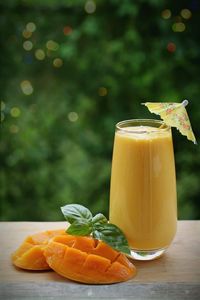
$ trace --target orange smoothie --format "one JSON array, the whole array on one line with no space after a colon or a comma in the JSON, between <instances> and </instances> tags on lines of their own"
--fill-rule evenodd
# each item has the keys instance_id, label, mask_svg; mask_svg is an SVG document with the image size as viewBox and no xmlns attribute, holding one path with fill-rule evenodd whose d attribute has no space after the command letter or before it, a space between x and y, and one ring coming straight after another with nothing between
<instances>
[{"instance_id":1,"label":"orange smoothie","mask_svg":"<svg viewBox=\"0 0 200 300\"><path fill-rule=\"evenodd\" d=\"M110 196L110 222L119 226L125 234L132 249L140 251L145 250L150 250L163 249L169 246L176 233L177 215L176 182L174 156L171 129L159 121L151 120L137 120L142 122L143 126L140 126L138 122L127 121L127 126L124 125L126 121L118 123L119 125L116 131L114 144L112 168ZM162 125L163 128L158 128Z\"/></svg>"}]
</instances>

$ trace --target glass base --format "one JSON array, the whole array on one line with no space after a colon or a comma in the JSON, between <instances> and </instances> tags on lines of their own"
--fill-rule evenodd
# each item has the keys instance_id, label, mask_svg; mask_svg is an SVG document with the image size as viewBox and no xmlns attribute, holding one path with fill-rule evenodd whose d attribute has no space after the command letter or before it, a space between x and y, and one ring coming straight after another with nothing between
<instances>
[{"instance_id":1,"label":"glass base","mask_svg":"<svg viewBox=\"0 0 200 300\"><path fill-rule=\"evenodd\" d=\"M162 249L148 250L137 250L131 249L131 255L129 257L136 260L145 261L153 260L160 257L165 251L168 248L160 248Z\"/></svg>"}]
</instances>

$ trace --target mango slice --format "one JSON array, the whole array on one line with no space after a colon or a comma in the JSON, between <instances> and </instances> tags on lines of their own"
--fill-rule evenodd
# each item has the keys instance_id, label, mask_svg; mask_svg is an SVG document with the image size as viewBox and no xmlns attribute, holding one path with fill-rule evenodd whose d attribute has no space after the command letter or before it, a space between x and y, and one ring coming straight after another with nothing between
<instances>
[{"instance_id":1,"label":"mango slice","mask_svg":"<svg viewBox=\"0 0 200 300\"><path fill-rule=\"evenodd\" d=\"M91 237L84 237L68 235L59 235L61 236L56 236L50 240L44 251L44 255L50 267L59 274L69 279L83 283L94 284L107 284L125 281L133 277L136 273L136 268L127 258L124 254L116 251L106 244L104 242L95 240Z\"/></svg>"},{"instance_id":2,"label":"mango slice","mask_svg":"<svg viewBox=\"0 0 200 300\"><path fill-rule=\"evenodd\" d=\"M30 270L46 270L50 269L49 265L47 263L43 253L45 248L48 243L50 239L58 235L66 234L64 229L61 229L57 230L51 230L43 232L38 233L27 237L21 245L12 255L12 261L15 266L25 269Z\"/></svg>"}]
</instances>

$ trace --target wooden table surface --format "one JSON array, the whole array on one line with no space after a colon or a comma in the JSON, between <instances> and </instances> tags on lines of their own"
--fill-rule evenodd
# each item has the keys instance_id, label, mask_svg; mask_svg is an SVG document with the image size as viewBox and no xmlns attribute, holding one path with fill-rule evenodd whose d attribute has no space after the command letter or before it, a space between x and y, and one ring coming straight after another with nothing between
<instances>
[{"instance_id":1,"label":"wooden table surface","mask_svg":"<svg viewBox=\"0 0 200 300\"><path fill-rule=\"evenodd\" d=\"M71 300L78 299L168 299L200 299L200 221L179 221L177 234L172 244L165 254L160 258L154 261L144 262L134 261L138 271L137 276L127 282L109 285L92 285L80 284L66 279L51 271L36 272L34 271L24 271L16 268L11 264L10 255L20 244L26 236L41 231L49 229L56 229L66 227L66 222L0 222L0 299L67 299Z\"/></svg>"}]
</instances>

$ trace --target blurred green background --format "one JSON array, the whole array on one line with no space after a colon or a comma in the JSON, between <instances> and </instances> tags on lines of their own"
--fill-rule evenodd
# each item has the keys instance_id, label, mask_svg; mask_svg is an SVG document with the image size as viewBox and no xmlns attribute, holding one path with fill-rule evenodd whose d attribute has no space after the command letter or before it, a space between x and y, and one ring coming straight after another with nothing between
<instances>
[{"instance_id":1,"label":"blurred green background","mask_svg":"<svg viewBox=\"0 0 200 300\"><path fill-rule=\"evenodd\" d=\"M88 206L93 213L101 211L108 217L110 175L115 122L131 118L155 118L140 103L146 101L170 101L179 102L186 98L191 100L187 108L197 140L200 134L200 92L199 88L200 78L199 66L200 58L200 32L199 28L200 10L200 1L185 1L143 0L95 0L47 0L8 0L0 5L1 11L0 27L2 31L1 38L2 49L1 54L1 171L0 176L1 220L63 220L59 207L69 203L78 203ZM173 132L177 175L179 219L200 219L200 148L182 136L174 128Z\"/></svg>"}]
</instances>

